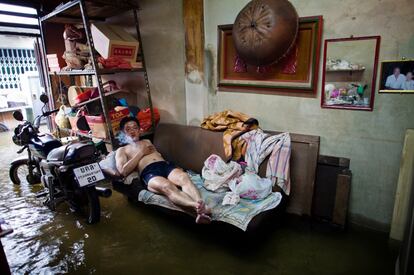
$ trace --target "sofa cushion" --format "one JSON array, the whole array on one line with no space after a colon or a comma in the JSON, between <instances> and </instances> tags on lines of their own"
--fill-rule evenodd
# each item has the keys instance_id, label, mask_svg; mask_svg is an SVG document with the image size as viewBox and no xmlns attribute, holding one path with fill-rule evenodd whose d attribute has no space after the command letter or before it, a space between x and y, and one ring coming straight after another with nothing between
<instances>
[{"instance_id":1,"label":"sofa cushion","mask_svg":"<svg viewBox=\"0 0 414 275\"><path fill-rule=\"evenodd\" d=\"M156 130L154 141L154 144L157 149L166 159L175 163L180 167L191 170L200 174L204 163L204 161L212 154L219 155L223 160L225 157L223 143L223 133L206 130L199 127L191 127L182 125L166 124L161 124Z\"/></svg>"}]
</instances>

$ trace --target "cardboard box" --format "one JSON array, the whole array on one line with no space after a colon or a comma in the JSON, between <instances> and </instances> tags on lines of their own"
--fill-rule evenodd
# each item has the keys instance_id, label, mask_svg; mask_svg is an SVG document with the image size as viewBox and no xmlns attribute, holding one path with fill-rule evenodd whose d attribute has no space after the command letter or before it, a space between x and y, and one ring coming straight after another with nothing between
<instances>
[{"instance_id":1,"label":"cardboard box","mask_svg":"<svg viewBox=\"0 0 414 275\"><path fill-rule=\"evenodd\" d=\"M112 129L115 136L120 130L120 122L124 117L128 117L130 114L130 112L128 108L123 109L118 111L110 111L109 114L111 121Z\"/></svg>"},{"instance_id":2,"label":"cardboard box","mask_svg":"<svg viewBox=\"0 0 414 275\"><path fill-rule=\"evenodd\" d=\"M105 139L108 138L107 133L107 129L104 116L102 115L97 116L93 116L85 115L86 119L89 126L92 131L92 135L97 138L101 138ZM129 116L130 112L128 108L126 108L119 111L110 111L109 114L111 122L113 133L115 136L120 130L120 122L122 118Z\"/></svg>"},{"instance_id":3,"label":"cardboard box","mask_svg":"<svg viewBox=\"0 0 414 275\"><path fill-rule=\"evenodd\" d=\"M128 61L132 62L136 62L137 55L139 47L139 42L132 36L125 31L119 26L102 23L93 23L91 26L91 31L96 51L104 58L115 57L120 57Z\"/></svg>"}]
</instances>

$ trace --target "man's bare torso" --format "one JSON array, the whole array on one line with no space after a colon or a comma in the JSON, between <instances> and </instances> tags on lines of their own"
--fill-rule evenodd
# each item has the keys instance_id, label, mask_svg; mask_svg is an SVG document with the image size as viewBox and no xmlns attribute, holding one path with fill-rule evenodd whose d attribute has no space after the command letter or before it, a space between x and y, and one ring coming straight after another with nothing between
<instances>
[{"instance_id":1,"label":"man's bare torso","mask_svg":"<svg viewBox=\"0 0 414 275\"><path fill-rule=\"evenodd\" d=\"M135 170L141 173L145 167L152 163L160 161L164 161L164 159L159 152L155 149L153 153L146 155L142 157L138 164L138 166ZM127 157L127 160L129 160L137 153L138 147L137 147L139 143L143 143L147 146L153 146L151 142L148 140L141 140L137 142L132 144L128 144L127 146L123 147L123 149Z\"/></svg>"}]
</instances>

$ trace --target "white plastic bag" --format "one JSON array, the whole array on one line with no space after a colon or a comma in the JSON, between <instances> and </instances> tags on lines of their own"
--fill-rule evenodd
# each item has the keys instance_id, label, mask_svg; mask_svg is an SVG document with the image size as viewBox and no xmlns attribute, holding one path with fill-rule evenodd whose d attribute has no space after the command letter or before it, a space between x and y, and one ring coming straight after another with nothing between
<instances>
[{"instance_id":1,"label":"white plastic bag","mask_svg":"<svg viewBox=\"0 0 414 275\"><path fill-rule=\"evenodd\" d=\"M226 163L222 160L220 156L214 154L209 156L204 163L204 166L202 170L202 176L205 180L204 183L204 187L208 190L215 192L225 192L229 190L228 186L228 182L233 179L238 177L242 174L242 170L241 166L237 163L233 161Z\"/></svg>"},{"instance_id":2,"label":"white plastic bag","mask_svg":"<svg viewBox=\"0 0 414 275\"><path fill-rule=\"evenodd\" d=\"M71 129L71 126L68 117L69 112L70 114L71 108L66 108L63 104L59 109L59 110L55 117L55 122L59 128L62 128Z\"/></svg>"},{"instance_id":3,"label":"white plastic bag","mask_svg":"<svg viewBox=\"0 0 414 275\"><path fill-rule=\"evenodd\" d=\"M235 198L235 194L241 198L254 200L266 198L272 191L272 183L270 179L266 178L261 178L253 172L247 170L242 176L229 182L229 187L232 192L227 192L223 200L222 205L235 205L240 201Z\"/></svg>"}]
</instances>

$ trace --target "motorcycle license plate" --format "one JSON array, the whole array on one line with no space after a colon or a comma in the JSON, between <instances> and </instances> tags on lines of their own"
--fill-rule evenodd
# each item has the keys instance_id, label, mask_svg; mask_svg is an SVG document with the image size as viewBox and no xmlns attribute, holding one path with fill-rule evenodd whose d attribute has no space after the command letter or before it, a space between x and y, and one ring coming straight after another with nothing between
<instances>
[{"instance_id":1,"label":"motorcycle license plate","mask_svg":"<svg viewBox=\"0 0 414 275\"><path fill-rule=\"evenodd\" d=\"M73 170L76 178L81 188L88 185L93 184L104 179L104 176L98 164L99 163L93 163L87 165L76 168Z\"/></svg>"}]
</instances>

